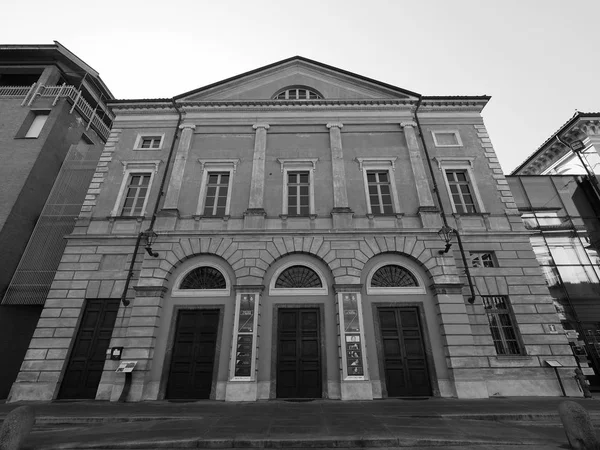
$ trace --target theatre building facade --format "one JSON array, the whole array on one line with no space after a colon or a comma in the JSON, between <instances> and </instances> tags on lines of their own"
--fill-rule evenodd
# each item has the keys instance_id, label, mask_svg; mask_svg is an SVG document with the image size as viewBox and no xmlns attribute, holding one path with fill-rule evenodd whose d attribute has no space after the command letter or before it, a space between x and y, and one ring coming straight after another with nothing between
<instances>
[{"instance_id":1,"label":"theatre building facade","mask_svg":"<svg viewBox=\"0 0 600 450\"><path fill-rule=\"evenodd\" d=\"M572 377L576 363L520 216L480 115L490 97L428 97L300 57L294 57L169 99L112 101L114 124L75 227L71 235L9 401L84 398L107 400L207 399L245 401L284 398L323 398L349 400L420 396L479 398L513 395L562 395L561 384L567 395L581 395ZM136 362L130 376L116 370L125 362Z\"/></svg>"}]
</instances>

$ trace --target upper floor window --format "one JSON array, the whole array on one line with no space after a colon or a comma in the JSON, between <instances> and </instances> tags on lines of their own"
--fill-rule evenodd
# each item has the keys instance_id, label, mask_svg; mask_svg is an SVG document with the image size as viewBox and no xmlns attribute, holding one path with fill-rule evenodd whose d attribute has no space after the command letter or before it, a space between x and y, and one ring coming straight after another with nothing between
<instances>
[{"instance_id":1,"label":"upper floor window","mask_svg":"<svg viewBox=\"0 0 600 450\"><path fill-rule=\"evenodd\" d=\"M154 177L158 170L158 166L162 162L157 160L155 161L121 161L124 175L115 204L110 216L145 216L150 191Z\"/></svg>"},{"instance_id":2,"label":"upper floor window","mask_svg":"<svg viewBox=\"0 0 600 450\"><path fill-rule=\"evenodd\" d=\"M314 100L323 98L320 94L313 90L305 87L294 87L292 88L287 88L284 90L277 93L273 98L277 100Z\"/></svg>"},{"instance_id":3,"label":"upper floor window","mask_svg":"<svg viewBox=\"0 0 600 450\"><path fill-rule=\"evenodd\" d=\"M26 138L35 138L39 137L40 133L46 122L49 116L49 111L35 111L33 119L25 135Z\"/></svg>"},{"instance_id":4,"label":"upper floor window","mask_svg":"<svg viewBox=\"0 0 600 450\"><path fill-rule=\"evenodd\" d=\"M447 170L446 173L447 180L453 204L457 213L478 213L466 170Z\"/></svg>"},{"instance_id":5,"label":"upper floor window","mask_svg":"<svg viewBox=\"0 0 600 450\"><path fill-rule=\"evenodd\" d=\"M360 166L365 184L365 191L367 203L367 214L376 215L385 215L399 213L399 202L394 174L396 157L364 158L356 158Z\"/></svg>"},{"instance_id":6,"label":"upper floor window","mask_svg":"<svg viewBox=\"0 0 600 450\"><path fill-rule=\"evenodd\" d=\"M281 170L283 174L283 196L282 215L293 217L305 217L314 216L315 212L314 191L314 172L318 159L284 158L279 158L278 161L281 165Z\"/></svg>"},{"instance_id":7,"label":"upper floor window","mask_svg":"<svg viewBox=\"0 0 600 450\"><path fill-rule=\"evenodd\" d=\"M147 197L151 177L151 173L131 173L129 177L125 198L122 209L121 215L126 216L142 216Z\"/></svg>"},{"instance_id":8,"label":"upper floor window","mask_svg":"<svg viewBox=\"0 0 600 450\"><path fill-rule=\"evenodd\" d=\"M135 150L158 150L162 148L162 144L164 139L164 134L149 135L145 135L140 134L137 137L134 147Z\"/></svg>"},{"instance_id":9,"label":"upper floor window","mask_svg":"<svg viewBox=\"0 0 600 450\"><path fill-rule=\"evenodd\" d=\"M196 212L197 216L220 218L228 218L230 211L230 206L232 190L231 183L239 161L238 159L224 159L214 160L200 159L199 161L202 165L202 178L200 195Z\"/></svg>"}]
</instances>

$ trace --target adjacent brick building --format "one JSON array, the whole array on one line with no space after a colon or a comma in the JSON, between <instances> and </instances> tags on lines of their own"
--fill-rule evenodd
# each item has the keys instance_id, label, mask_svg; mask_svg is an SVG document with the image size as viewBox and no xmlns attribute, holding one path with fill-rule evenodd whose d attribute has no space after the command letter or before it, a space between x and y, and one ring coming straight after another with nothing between
<instances>
[{"instance_id":1,"label":"adjacent brick building","mask_svg":"<svg viewBox=\"0 0 600 450\"><path fill-rule=\"evenodd\" d=\"M0 45L0 201L0 247L2 251L2 269L0 273L0 338L5 344L0 351L2 366L0 373L0 398L6 398L18 372L50 288L66 242L62 236L71 233L110 128L112 115L104 102L113 97L100 78L97 72L58 42L51 45Z\"/></svg>"},{"instance_id":2,"label":"adjacent brick building","mask_svg":"<svg viewBox=\"0 0 600 450\"><path fill-rule=\"evenodd\" d=\"M66 248L18 378L11 390L10 401L64 398L119 399L126 375L115 372L121 361L106 358L107 351L135 364L128 401L208 398L231 401L282 398L368 399L404 396L434 396L472 398L513 395L561 395L561 389L548 360L562 364L558 372L568 395L580 395L571 375L576 364L550 296L526 231L480 115L488 96L435 97L422 95L300 57L295 57L168 99L111 101L115 121L75 227ZM439 238L442 227L458 230L448 243Z\"/></svg>"}]
</instances>

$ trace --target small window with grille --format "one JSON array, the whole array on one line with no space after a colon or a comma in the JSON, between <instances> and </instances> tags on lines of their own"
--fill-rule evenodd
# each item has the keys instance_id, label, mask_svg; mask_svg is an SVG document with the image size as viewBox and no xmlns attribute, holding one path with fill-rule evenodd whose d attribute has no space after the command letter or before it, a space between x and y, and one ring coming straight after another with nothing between
<instances>
[{"instance_id":1,"label":"small window with grille","mask_svg":"<svg viewBox=\"0 0 600 450\"><path fill-rule=\"evenodd\" d=\"M387 171L367 171L368 194L368 198L372 215L376 215L393 214L392 197L391 193L389 172Z\"/></svg>"},{"instance_id":2,"label":"small window with grille","mask_svg":"<svg viewBox=\"0 0 600 450\"><path fill-rule=\"evenodd\" d=\"M127 185L125 197L122 208L121 215L126 216L140 216L144 214L144 208L146 203L151 175L150 173L131 173L129 176L129 180Z\"/></svg>"},{"instance_id":3,"label":"small window with grille","mask_svg":"<svg viewBox=\"0 0 600 450\"><path fill-rule=\"evenodd\" d=\"M488 320L495 348L498 355L523 355L524 353L518 337L518 332L514 324L514 320L510 307L508 296L482 296L484 307Z\"/></svg>"},{"instance_id":4,"label":"small window with grille","mask_svg":"<svg viewBox=\"0 0 600 450\"><path fill-rule=\"evenodd\" d=\"M497 267L497 262L496 264L495 256L493 252L470 252L470 260L472 268L490 268Z\"/></svg>"},{"instance_id":5,"label":"small window with grille","mask_svg":"<svg viewBox=\"0 0 600 450\"><path fill-rule=\"evenodd\" d=\"M307 262L291 262L282 266L274 273L269 286L270 295L294 296L301 295L326 295L328 292L328 288L322 273L316 266Z\"/></svg>"},{"instance_id":6,"label":"small window with grille","mask_svg":"<svg viewBox=\"0 0 600 450\"><path fill-rule=\"evenodd\" d=\"M406 269L397 265L386 265L376 270L371 279L371 287L381 288L408 287L415 287L419 285L414 275Z\"/></svg>"},{"instance_id":7,"label":"small window with grille","mask_svg":"<svg viewBox=\"0 0 600 450\"><path fill-rule=\"evenodd\" d=\"M478 213L475 200L466 170L446 170L446 176L453 204L457 213Z\"/></svg>"}]
</instances>

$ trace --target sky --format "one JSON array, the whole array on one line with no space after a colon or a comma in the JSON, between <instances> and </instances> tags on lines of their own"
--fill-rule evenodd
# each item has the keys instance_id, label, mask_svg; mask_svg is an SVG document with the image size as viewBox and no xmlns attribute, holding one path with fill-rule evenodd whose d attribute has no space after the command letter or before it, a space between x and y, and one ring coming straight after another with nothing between
<instances>
[{"instance_id":1,"label":"sky","mask_svg":"<svg viewBox=\"0 0 600 450\"><path fill-rule=\"evenodd\" d=\"M49 44L57 40L94 68L117 98L148 98L169 97L296 55L302 56L425 95L491 95L492 99L483 111L484 120L504 171L508 173L533 152L577 111L588 112L600 111L600 50L599 33L600 1L596 0L412 0L307 0L294 2L285 0L169 0L107 0L99 2L29 0L7 2L2 8L5 20L0 28L0 44Z\"/></svg>"}]
</instances>

